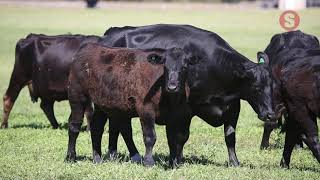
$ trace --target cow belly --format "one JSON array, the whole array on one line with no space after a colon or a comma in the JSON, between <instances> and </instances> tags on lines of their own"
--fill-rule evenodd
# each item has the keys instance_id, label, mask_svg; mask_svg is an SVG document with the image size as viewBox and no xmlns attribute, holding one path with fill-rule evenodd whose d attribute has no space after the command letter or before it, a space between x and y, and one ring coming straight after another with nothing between
<instances>
[{"instance_id":1,"label":"cow belly","mask_svg":"<svg viewBox=\"0 0 320 180\"><path fill-rule=\"evenodd\" d=\"M223 113L221 109L217 106L211 105L201 105L200 107L196 108L196 111L194 111L195 116L196 115L206 122L212 126L217 127L218 127L224 124L224 120L221 118Z\"/></svg>"},{"instance_id":2,"label":"cow belly","mask_svg":"<svg viewBox=\"0 0 320 180\"><path fill-rule=\"evenodd\" d=\"M34 96L39 97L42 99L57 101L67 100L68 98L67 90L66 89L66 85L57 84L53 84L50 82L49 82L45 84L44 83L40 83L32 84Z\"/></svg>"},{"instance_id":3,"label":"cow belly","mask_svg":"<svg viewBox=\"0 0 320 180\"><path fill-rule=\"evenodd\" d=\"M220 118L211 118L207 116L203 116L199 115L197 116L199 117L207 123L214 127L219 127L223 125L224 123L224 121Z\"/></svg>"},{"instance_id":4,"label":"cow belly","mask_svg":"<svg viewBox=\"0 0 320 180\"><path fill-rule=\"evenodd\" d=\"M56 101L60 101L67 100L68 98L67 92L66 91L62 92L49 90L48 91L42 92L39 93L39 97L42 99L44 99Z\"/></svg>"}]
</instances>

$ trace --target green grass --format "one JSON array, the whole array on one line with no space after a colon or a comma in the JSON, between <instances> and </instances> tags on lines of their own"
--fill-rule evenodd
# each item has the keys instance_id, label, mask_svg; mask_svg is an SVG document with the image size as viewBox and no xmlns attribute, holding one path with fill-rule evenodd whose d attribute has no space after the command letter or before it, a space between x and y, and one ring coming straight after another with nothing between
<instances>
[{"instance_id":1,"label":"green grass","mask_svg":"<svg viewBox=\"0 0 320 180\"><path fill-rule=\"evenodd\" d=\"M237 129L237 154L242 166L235 168L225 166L228 158L224 140L222 127L216 128L211 127L196 117L192 121L190 138L185 147L184 154L187 160L180 168L172 170L167 168L168 150L164 126L157 126L156 130L158 138L154 150L157 162L156 166L152 168L146 168L140 165L128 162L128 153L122 137L119 142L119 151L121 155L119 159L112 161L105 160L102 165L94 165L91 161L91 144L89 132L81 132L78 139L77 150L78 155L83 159L74 164L67 164L63 162L67 146L67 129L52 130L38 103L34 104L31 102L26 89L24 89L17 100L9 120L9 129L0 130L0 179L320 179L320 166L308 149L294 150L290 170L279 168L279 162L281 157L284 140L283 135L278 133L272 134L271 143L276 146L268 150L260 151L259 147L263 129L262 122L257 119L256 115L246 102L242 102L242 107ZM278 23L279 11L238 10L228 11L224 9L220 10L204 11L197 10L192 12L175 10L170 11L158 10L141 10L137 11L128 9L118 10L109 10L99 9L95 10L75 9L68 9L20 7L12 7L0 6L0 94L4 94L8 84L14 62L14 49L16 41L31 32L36 33L55 34L74 33L102 35L107 28L113 26L154 24L155 23L167 23L190 24L216 32L231 44L237 50L255 61L256 52L265 48L273 34L283 32ZM320 21L316 18L320 17L320 10L311 9L300 12L302 22L300 28L306 32L320 36ZM67 101L56 104L55 109L57 119L61 123L66 123L70 112ZM134 119L134 139L139 150L143 155L144 149L139 121ZM106 132L103 137L104 154L108 144L108 136ZM3 107L1 102L0 110L2 113Z\"/></svg>"}]
</instances>

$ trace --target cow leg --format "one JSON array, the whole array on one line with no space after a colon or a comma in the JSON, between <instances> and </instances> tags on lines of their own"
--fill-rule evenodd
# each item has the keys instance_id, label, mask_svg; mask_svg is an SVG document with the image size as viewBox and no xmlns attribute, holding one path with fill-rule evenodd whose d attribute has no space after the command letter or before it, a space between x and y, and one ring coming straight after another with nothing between
<instances>
[{"instance_id":1,"label":"cow leg","mask_svg":"<svg viewBox=\"0 0 320 180\"><path fill-rule=\"evenodd\" d=\"M166 132L168 143L170 153L169 162L170 166L174 167L178 165L177 158L177 149L176 136L175 131L176 127L174 123L170 123L170 120L173 118L169 118L166 125Z\"/></svg>"},{"instance_id":2,"label":"cow leg","mask_svg":"<svg viewBox=\"0 0 320 180\"><path fill-rule=\"evenodd\" d=\"M284 148L282 155L282 160L281 158L280 166L284 168L289 168L290 160L293 149L295 145L298 142L299 138L300 133L301 135L301 130L299 127L299 119L304 117L307 116L305 109L302 105L294 105L290 102L288 105L288 115L285 122L284 129L286 133ZM295 107L299 107L299 111L297 108Z\"/></svg>"},{"instance_id":3,"label":"cow leg","mask_svg":"<svg viewBox=\"0 0 320 180\"><path fill-rule=\"evenodd\" d=\"M313 118L306 118L304 122L302 123L301 121L301 125L303 129L303 133L301 136L301 138L306 144L312 152L315 157L320 164L320 146L318 134L318 129L316 116L311 117Z\"/></svg>"},{"instance_id":4,"label":"cow leg","mask_svg":"<svg viewBox=\"0 0 320 180\"><path fill-rule=\"evenodd\" d=\"M140 116L140 120L142 128L143 133L143 137L146 150L145 153L143 164L146 166L152 166L156 163L155 162L152 156L153 147L156 141L155 124L155 115L152 113L144 112L142 116Z\"/></svg>"},{"instance_id":5,"label":"cow leg","mask_svg":"<svg viewBox=\"0 0 320 180\"><path fill-rule=\"evenodd\" d=\"M260 149L265 149L269 147L269 141L271 133L274 129L278 127L278 123L272 122L265 122L264 127L263 137L261 142ZM282 121L280 120L282 119L278 120L278 121Z\"/></svg>"},{"instance_id":6,"label":"cow leg","mask_svg":"<svg viewBox=\"0 0 320 180\"><path fill-rule=\"evenodd\" d=\"M117 151L118 138L120 134L120 126L119 122L123 120L122 118L116 117L110 117L109 120L109 140L108 151L107 156L108 154L109 159L114 159L116 157Z\"/></svg>"},{"instance_id":7,"label":"cow leg","mask_svg":"<svg viewBox=\"0 0 320 180\"><path fill-rule=\"evenodd\" d=\"M185 117L179 127L177 127L178 132L176 138L177 136L177 146L176 150L177 150L176 160L173 161L176 161L176 164L180 164L182 162L183 156L183 148L185 144L189 138L190 131L188 130L190 129L191 117L187 117L186 119Z\"/></svg>"},{"instance_id":8,"label":"cow leg","mask_svg":"<svg viewBox=\"0 0 320 180\"><path fill-rule=\"evenodd\" d=\"M4 95L3 100L3 121L1 125L1 128L8 128L8 119L11 111L14 104L15 100L13 100L10 96L6 95Z\"/></svg>"},{"instance_id":9,"label":"cow leg","mask_svg":"<svg viewBox=\"0 0 320 180\"><path fill-rule=\"evenodd\" d=\"M189 131L191 120L191 118L183 122L179 122L179 126L171 126L167 124L166 126L166 130L169 148L170 153L169 162L170 166L175 167L176 167L182 162L183 156L183 148L189 137L190 132Z\"/></svg>"},{"instance_id":10,"label":"cow leg","mask_svg":"<svg viewBox=\"0 0 320 180\"><path fill-rule=\"evenodd\" d=\"M83 104L79 104L73 103L70 102L71 108L71 119L70 119L68 124L69 128L68 129L68 133L69 137L67 154L66 159L67 162L75 162L76 160L76 150L75 145L76 147L76 141L80 131L83 120L85 106Z\"/></svg>"},{"instance_id":11,"label":"cow leg","mask_svg":"<svg viewBox=\"0 0 320 180\"><path fill-rule=\"evenodd\" d=\"M17 98L21 90L26 84L28 81L27 77L23 77L26 75L18 73L16 69L14 69L10 81L9 86L4 96L3 97L3 120L1 126L1 128L8 128L8 120L10 113Z\"/></svg>"},{"instance_id":12,"label":"cow leg","mask_svg":"<svg viewBox=\"0 0 320 180\"><path fill-rule=\"evenodd\" d=\"M286 130L287 123L288 119L288 115L289 117L288 113L286 113L284 114L284 118L285 120L283 125L282 122L283 121L278 121L279 128L280 126L281 128L281 132L285 132ZM297 142L295 146L297 148L303 148L303 143L301 138L300 137L297 141Z\"/></svg>"},{"instance_id":13,"label":"cow leg","mask_svg":"<svg viewBox=\"0 0 320 180\"><path fill-rule=\"evenodd\" d=\"M225 141L227 146L229 158L229 165L234 166L239 166L239 162L237 157L235 148L236 140L235 135L236 137L236 127L238 119L240 108L240 101L233 103L230 107L230 109L226 112L224 114L222 118L225 119L224 128Z\"/></svg>"},{"instance_id":14,"label":"cow leg","mask_svg":"<svg viewBox=\"0 0 320 180\"><path fill-rule=\"evenodd\" d=\"M293 149L298 139L299 131L298 133L299 129L297 123L291 116L290 114L289 117L289 118L286 123L287 123L286 126L285 144L282 158L280 164L281 167L285 168L289 168L290 160Z\"/></svg>"},{"instance_id":15,"label":"cow leg","mask_svg":"<svg viewBox=\"0 0 320 180\"><path fill-rule=\"evenodd\" d=\"M57 129L59 126L59 125L55 117L54 113L53 104L54 106L54 101L46 100L42 99L41 102L40 106L42 110L43 110L51 125L53 129Z\"/></svg>"},{"instance_id":16,"label":"cow leg","mask_svg":"<svg viewBox=\"0 0 320 180\"><path fill-rule=\"evenodd\" d=\"M102 161L101 144L102 136L104 131L104 127L107 121L106 114L97 107L96 107L93 114L92 118L90 122L90 128L92 144L93 154L93 162L96 163L102 163Z\"/></svg>"},{"instance_id":17,"label":"cow leg","mask_svg":"<svg viewBox=\"0 0 320 180\"><path fill-rule=\"evenodd\" d=\"M142 160L141 156L138 151L134 143L132 136L131 118L127 117L123 117L117 116L117 118L114 117L110 118L109 125L109 140L108 155L110 159L112 159L116 156L118 139L120 132L121 132L130 154L130 158L132 162L140 163Z\"/></svg>"},{"instance_id":18,"label":"cow leg","mask_svg":"<svg viewBox=\"0 0 320 180\"><path fill-rule=\"evenodd\" d=\"M33 102L37 102L37 97L35 96L34 89L32 81L29 81L28 84L29 95L30 95L32 103Z\"/></svg>"},{"instance_id":19,"label":"cow leg","mask_svg":"<svg viewBox=\"0 0 320 180\"><path fill-rule=\"evenodd\" d=\"M300 137L297 142L295 146L295 147L299 149L299 148L303 148L303 141L302 137Z\"/></svg>"},{"instance_id":20,"label":"cow leg","mask_svg":"<svg viewBox=\"0 0 320 180\"><path fill-rule=\"evenodd\" d=\"M133 140L132 133L131 118L123 118L123 122L122 120L121 123L120 131L123 137L130 154L130 158L132 162L139 163L143 162L142 161L142 158L137 149Z\"/></svg>"},{"instance_id":21,"label":"cow leg","mask_svg":"<svg viewBox=\"0 0 320 180\"><path fill-rule=\"evenodd\" d=\"M183 148L189 137L189 132L191 120L192 116L189 107L184 106L179 109L175 109L170 115L170 116L167 121L166 128L167 138L170 152L170 156L169 160L170 166L174 167L181 163L183 158Z\"/></svg>"},{"instance_id":22,"label":"cow leg","mask_svg":"<svg viewBox=\"0 0 320 180\"><path fill-rule=\"evenodd\" d=\"M87 121L87 126L86 130L89 131L90 131L90 124L92 120L93 116L93 108L91 103L86 107L85 114Z\"/></svg>"},{"instance_id":23,"label":"cow leg","mask_svg":"<svg viewBox=\"0 0 320 180\"><path fill-rule=\"evenodd\" d=\"M316 158L319 163L320 163L320 146L319 137L317 136L308 136L304 134L301 137L303 140L307 145L309 147L313 154Z\"/></svg>"},{"instance_id":24,"label":"cow leg","mask_svg":"<svg viewBox=\"0 0 320 180\"><path fill-rule=\"evenodd\" d=\"M71 114L68 125L68 133L69 137L68 144L68 148L66 158L65 160L68 162L75 162L76 160L76 150L75 145L76 147L76 141L80 131L83 120L85 109L88 105L90 102L87 97L83 94L82 89L80 85L76 80L70 82L68 90L68 96L69 102L71 109Z\"/></svg>"}]
</instances>

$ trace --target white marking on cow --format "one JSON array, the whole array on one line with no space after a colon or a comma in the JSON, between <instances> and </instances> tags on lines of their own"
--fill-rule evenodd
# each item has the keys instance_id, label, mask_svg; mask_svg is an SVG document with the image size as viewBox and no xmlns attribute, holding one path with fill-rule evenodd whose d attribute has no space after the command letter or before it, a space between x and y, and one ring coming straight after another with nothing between
<instances>
[{"instance_id":1,"label":"white marking on cow","mask_svg":"<svg viewBox=\"0 0 320 180\"><path fill-rule=\"evenodd\" d=\"M228 136L235 132L235 129L231 126L230 125L227 127L227 131L225 132L225 136Z\"/></svg>"}]
</instances>

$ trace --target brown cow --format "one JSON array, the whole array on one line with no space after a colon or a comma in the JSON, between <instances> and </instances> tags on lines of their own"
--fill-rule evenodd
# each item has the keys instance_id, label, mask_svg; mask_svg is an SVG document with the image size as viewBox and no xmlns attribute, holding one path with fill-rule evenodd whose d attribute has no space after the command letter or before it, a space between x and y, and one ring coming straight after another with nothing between
<instances>
[{"instance_id":1,"label":"brown cow","mask_svg":"<svg viewBox=\"0 0 320 180\"><path fill-rule=\"evenodd\" d=\"M140 117L146 151L144 158L144 165L149 166L153 165L154 161L152 155L152 150L156 140L156 134L154 128L155 121L158 123L165 119L170 111L174 111L174 107L163 98L165 93L170 93L170 95L178 94L176 90L185 88L178 81L183 73L175 74L167 73L171 67L179 67L173 63L186 62L187 56L181 49L174 48L167 51L158 49L148 50L144 50L120 48L109 48L98 44L90 43L79 50L75 56L75 60L71 67L69 78L69 82L68 95L71 108L71 119L69 119L69 140L66 161L75 161L76 157L75 144L81 126L85 108L89 103L94 103L95 109L91 125L91 134L93 150L93 158L94 162L101 162L101 139L106 115L115 121L120 121L136 117ZM130 126L130 122L123 122L126 126ZM163 66L164 61L172 61L166 62ZM167 64L170 68L166 68Z\"/></svg>"},{"instance_id":2,"label":"brown cow","mask_svg":"<svg viewBox=\"0 0 320 180\"><path fill-rule=\"evenodd\" d=\"M270 61L269 66L271 70L276 83L273 90L274 98L274 103L278 112L278 116L282 114L285 110L284 104L282 100L281 94L279 88L281 83L280 78L281 73L279 72L286 67L286 63L290 62L291 58L296 57L300 57L309 56L306 54L306 50L320 47L318 38L316 36L302 32L303 31L297 30L299 31L293 31L277 34L272 37L270 42L264 51L267 55ZM281 127L281 131L285 131L285 120L284 125L281 118L282 117L278 117L278 122L266 122L264 126L264 130L260 148L264 149L269 147L269 141L271 132L277 127ZM302 140L297 143L302 147ZM283 113L286 120L287 118L287 113ZM260 57L258 52L258 58ZM291 50L296 49L293 51Z\"/></svg>"},{"instance_id":3,"label":"brown cow","mask_svg":"<svg viewBox=\"0 0 320 180\"><path fill-rule=\"evenodd\" d=\"M320 49L312 49L306 50L302 48L296 48L289 51L282 52L275 58L278 62L277 76L279 83L280 95L281 99L285 106L288 114L285 131L286 133L284 149L280 165L285 168L289 168L290 160L294 146L298 141L300 137L309 148L319 163L320 163L320 145L318 133L317 117L320 117L320 71ZM267 54L260 52L257 57L268 59Z\"/></svg>"},{"instance_id":4,"label":"brown cow","mask_svg":"<svg viewBox=\"0 0 320 180\"><path fill-rule=\"evenodd\" d=\"M31 98L33 102L36 102L39 97L41 100L41 108L45 113L53 128L58 128L58 124L54 114L53 106L55 101L67 100L67 85L70 66L73 60L72 57L78 50L82 44L89 42L97 42L100 38L97 36L69 35L48 36L40 34L30 34L25 38L19 40L16 45L15 56L15 62L8 89L7 90L3 98L3 121L1 125L2 128L8 128L8 119L12 108L22 88L28 85ZM87 116L88 118L91 110L89 106Z\"/></svg>"}]
</instances>

